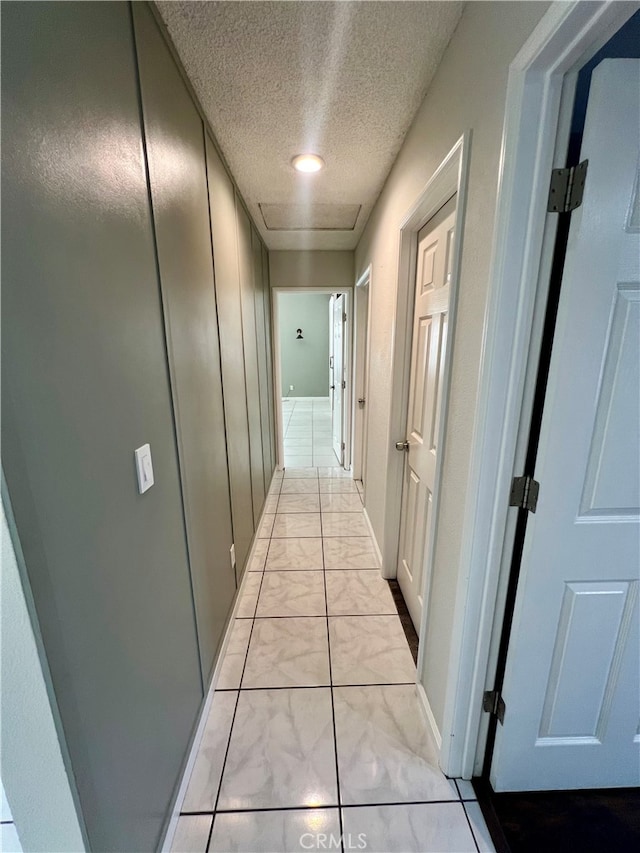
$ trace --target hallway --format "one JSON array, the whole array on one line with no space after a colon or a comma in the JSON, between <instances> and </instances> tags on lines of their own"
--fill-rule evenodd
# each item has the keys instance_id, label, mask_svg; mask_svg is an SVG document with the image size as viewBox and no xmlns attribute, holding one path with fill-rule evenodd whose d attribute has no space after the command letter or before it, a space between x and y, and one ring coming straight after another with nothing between
<instances>
[{"instance_id":1,"label":"hallway","mask_svg":"<svg viewBox=\"0 0 640 853\"><path fill-rule=\"evenodd\" d=\"M235 612L226 653L220 664L206 726L193 768L172 847L173 851L295 851L309 849L365 849L369 851L486 851L493 850L470 784L446 779L437 767L437 750L429 734L415 686L415 668L387 582L381 578L356 487L346 471L332 467L310 467L276 472Z\"/></svg>"}]
</instances>

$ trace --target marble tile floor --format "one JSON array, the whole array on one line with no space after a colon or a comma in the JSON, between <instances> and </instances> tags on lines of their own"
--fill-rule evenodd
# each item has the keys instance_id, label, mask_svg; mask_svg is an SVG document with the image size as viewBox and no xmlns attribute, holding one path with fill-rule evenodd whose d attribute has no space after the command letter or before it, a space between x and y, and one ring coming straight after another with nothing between
<instances>
[{"instance_id":1,"label":"marble tile floor","mask_svg":"<svg viewBox=\"0 0 640 853\"><path fill-rule=\"evenodd\" d=\"M284 464L289 467L332 466L339 464L332 445L332 423L330 398L318 397L289 397L282 400L282 413L284 456Z\"/></svg>"},{"instance_id":2,"label":"marble tile floor","mask_svg":"<svg viewBox=\"0 0 640 853\"><path fill-rule=\"evenodd\" d=\"M375 552L363 514L359 490L340 468L306 466L276 474L269 494L271 512L264 512L204 730L181 810L172 851L271 853L312 850L442 853L481 853L494 850L470 784L445 778L437 766L437 750L421 709L415 683L415 666L388 583L381 578ZM346 510L322 502L322 497L353 497Z\"/></svg>"}]
</instances>

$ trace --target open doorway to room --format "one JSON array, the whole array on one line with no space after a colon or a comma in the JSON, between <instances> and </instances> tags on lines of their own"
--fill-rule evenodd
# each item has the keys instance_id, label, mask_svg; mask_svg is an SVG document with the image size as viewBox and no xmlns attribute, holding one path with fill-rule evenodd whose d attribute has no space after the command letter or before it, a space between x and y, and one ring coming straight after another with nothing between
<instances>
[{"instance_id":1,"label":"open doorway to room","mask_svg":"<svg viewBox=\"0 0 640 853\"><path fill-rule=\"evenodd\" d=\"M274 290L274 309L276 381L276 398L278 402L278 467L298 468L317 467L350 469L351 383L350 379L351 341L350 292L308 288L304 290Z\"/></svg>"}]
</instances>

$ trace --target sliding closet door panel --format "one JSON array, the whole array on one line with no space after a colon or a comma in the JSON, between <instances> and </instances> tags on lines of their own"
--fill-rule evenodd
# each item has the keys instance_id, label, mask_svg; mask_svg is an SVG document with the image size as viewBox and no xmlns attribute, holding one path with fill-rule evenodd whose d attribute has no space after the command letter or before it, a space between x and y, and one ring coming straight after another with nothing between
<instances>
[{"instance_id":1,"label":"sliding closet door panel","mask_svg":"<svg viewBox=\"0 0 640 853\"><path fill-rule=\"evenodd\" d=\"M175 416L178 439L193 589L203 678L206 684L215 660L236 588L230 553L232 542L231 516L216 305L211 248L203 123L147 4L133 4L144 120L161 285L164 305Z\"/></svg>"},{"instance_id":2,"label":"sliding closet door panel","mask_svg":"<svg viewBox=\"0 0 640 853\"><path fill-rule=\"evenodd\" d=\"M262 430L260 412L260 395L258 371L258 351L256 335L255 308L255 291L251 234L251 223L242 205L236 195L236 204L238 235L238 259L239 263L243 334L245 359L245 370L249 427L250 449L254 516L258 518L264 504L265 492L262 449Z\"/></svg>"},{"instance_id":3,"label":"sliding closet door panel","mask_svg":"<svg viewBox=\"0 0 640 853\"><path fill-rule=\"evenodd\" d=\"M269 259L266 247L262 245L262 252L263 289L265 318L265 330L267 354L267 371L269 418L269 440L272 465L272 473L277 463L275 414L275 388L273 368L272 312L271 291L269 273Z\"/></svg>"},{"instance_id":4,"label":"sliding closet door panel","mask_svg":"<svg viewBox=\"0 0 640 853\"><path fill-rule=\"evenodd\" d=\"M254 301L257 346L260 401L260 411L263 467L265 487L269 486L273 469L270 450L268 388L267 369L267 358L264 303L264 285L262 267L262 244L256 231L252 227L252 245L255 288Z\"/></svg>"},{"instance_id":5,"label":"sliding closet door panel","mask_svg":"<svg viewBox=\"0 0 640 853\"><path fill-rule=\"evenodd\" d=\"M8 3L2 9L2 285L2 461L87 833L92 850L157 850L161 832L202 697L162 318L144 164L130 7L125 3L52 3ZM144 495L138 492L133 451L148 442L151 446L155 483Z\"/></svg>"},{"instance_id":6,"label":"sliding closet door panel","mask_svg":"<svg viewBox=\"0 0 640 853\"><path fill-rule=\"evenodd\" d=\"M242 573L253 535L254 527L248 423L238 262L234 187L209 137L205 135L211 223L218 310L228 456L232 504L233 527L238 578Z\"/></svg>"}]
</instances>

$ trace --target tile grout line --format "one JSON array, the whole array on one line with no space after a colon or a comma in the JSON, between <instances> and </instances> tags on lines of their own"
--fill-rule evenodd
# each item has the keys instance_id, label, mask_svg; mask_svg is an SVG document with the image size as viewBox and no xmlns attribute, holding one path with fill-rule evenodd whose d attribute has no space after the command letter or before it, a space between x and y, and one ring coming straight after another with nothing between
<instances>
[{"instance_id":1,"label":"tile grout line","mask_svg":"<svg viewBox=\"0 0 640 853\"><path fill-rule=\"evenodd\" d=\"M324 542L322 520L322 513L321 515L321 542L323 565L323 573L325 596L325 605L328 659L329 669L330 693L332 720L334 743L334 749L336 776L336 788L338 808L338 814L340 834L340 850L344 853L343 827L342 810L342 802L340 786L340 775L337 742L337 729L336 722L331 648L328 608L328 600L326 578L326 569L324 551Z\"/></svg>"},{"instance_id":2,"label":"tile grout line","mask_svg":"<svg viewBox=\"0 0 640 853\"><path fill-rule=\"evenodd\" d=\"M305 685L287 685L273 686L251 687L243 687L242 690L246 692L254 691L277 690L301 690L325 689L332 686L329 682L325 684ZM342 684L336 684L335 686L341 688L400 687L415 686L415 681L388 683L390 682L374 683L370 682L364 683ZM214 691L218 693L225 692L235 692L238 688L220 688L222 689ZM314 618L312 617L297 617L300 618Z\"/></svg>"},{"instance_id":3,"label":"tile grout line","mask_svg":"<svg viewBox=\"0 0 640 853\"><path fill-rule=\"evenodd\" d=\"M464 804L464 801L460 800L460 804L462 808L467 824L476 848L477 853L480 853L479 845L468 814ZM456 789L459 791L456 783ZM455 785L455 779L454 782Z\"/></svg>"},{"instance_id":4,"label":"tile grout line","mask_svg":"<svg viewBox=\"0 0 640 853\"><path fill-rule=\"evenodd\" d=\"M441 800L418 800L396 801L351 803L340 806L333 805L319 806L309 806L305 805L264 807L225 809L220 809L214 814L243 814L297 811L311 811L341 809L373 808L388 807L403 807L415 805L423 806L461 804L458 800ZM201 810L181 813L181 815L190 817L214 815L212 811ZM478 802L472 800L464 802Z\"/></svg>"}]
</instances>

